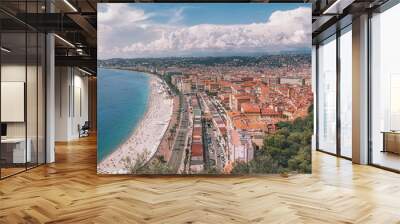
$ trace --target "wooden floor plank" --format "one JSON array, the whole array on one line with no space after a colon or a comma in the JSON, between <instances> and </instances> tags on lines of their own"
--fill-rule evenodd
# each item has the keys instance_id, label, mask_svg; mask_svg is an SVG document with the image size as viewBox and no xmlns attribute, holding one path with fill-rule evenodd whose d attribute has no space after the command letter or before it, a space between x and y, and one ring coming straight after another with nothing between
<instances>
[{"instance_id":1,"label":"wooden floor plank","mask_svg":"<svg viewBox=\"0 0 400 224\"><path fill-rule=\"evenodd\" d=\"M42 166L0 181L0 223L400 223L400 175L368 166L355 165L348 161L318 152L313 152L313 174L284 177L278 175L251 177L225 177L221 178L193 177L132 177L120 175L104 176L96 175L96 138L91 137L64 144L56 144L56 163Z\"/></svg>"}]
</instances>

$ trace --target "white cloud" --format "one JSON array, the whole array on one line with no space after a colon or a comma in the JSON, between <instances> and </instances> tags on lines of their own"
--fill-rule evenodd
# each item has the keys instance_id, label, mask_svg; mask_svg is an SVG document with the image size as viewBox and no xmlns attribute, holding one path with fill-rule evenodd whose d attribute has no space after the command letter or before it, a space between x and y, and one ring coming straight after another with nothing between
<instances>
[{"instance_id":1,"label":"white cloud","mask_svg":"<svg viewBox=\"0 0 400 224\"><path fill-rule=\"evenodd\" d=\"M258 52L266 52L297 49L310 47L311 43L311 9L304 7L286 11L277 11L272 14L266 22L260 23L233 25L225 25L203 24L191 26L182 26L176 25L176 20L172 23L168 21L164 24L154 24L150 19L152 15L147 14L141 10L117 4L118 6L110 4L104 14L99 13L99 58L124 57L150 57L189 55L222 54L228 54ZM175 13L180 16L182 15L182 10ZM129 14L128 22L122 20L127 19ZM111 24L119 24L115 26Z\"/></svg>"},{"instance_id":2,"label":"white cloud","mask_svg":"<svg viewBox=\"0 0 400 224\"><path fill-rule=\"evenodd\" d=\"M102 7L98 14L98 24L102 25L115 26L126 26L136 22L144 21L150 18L152 16L146 13L142 10L130 7L125 4L114 4L108 3L100 6Z\"/></svg>"}]
</instances>

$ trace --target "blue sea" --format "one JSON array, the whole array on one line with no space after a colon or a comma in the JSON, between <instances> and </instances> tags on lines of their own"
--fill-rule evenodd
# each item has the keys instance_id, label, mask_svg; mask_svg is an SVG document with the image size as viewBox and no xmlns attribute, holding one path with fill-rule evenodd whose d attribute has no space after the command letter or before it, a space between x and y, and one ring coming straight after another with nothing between
<instances>
[{"instance_id":1,"label":"blue sea","mask_svg":"<svg viewBox=\"0 0 400 224\"><path fill-rule=\"evenodd\" d=\"M97 161L99 162L112 152L129 137L133 130L139 123L141 119L144 115L147 109L147 105L150 89L149 82L150 78L147 74L139 72L110 69L98 68L98 100L97 98L98 106L98 140Z\"/></svg>"}]
</instances>

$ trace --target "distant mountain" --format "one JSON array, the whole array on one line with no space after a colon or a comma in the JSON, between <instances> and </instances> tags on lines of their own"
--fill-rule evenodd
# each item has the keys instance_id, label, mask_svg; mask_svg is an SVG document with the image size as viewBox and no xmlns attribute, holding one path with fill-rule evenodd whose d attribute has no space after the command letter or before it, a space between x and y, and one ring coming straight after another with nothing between
<instances>
[{"instance_id":1,"label":"distant mountain","mask_svg":"<svg viewBox=\"0 0 400 224\"><path fill-rule=\"evenodd\" d=\"M292 52L285 52L273 54L264 54L247 56L243 55L229 56L221 56L189 57L174 57L152 58L131 58L133 59L116 58L104 60L98 60L98 67L136 67L136 69L146 69L159 68L157 69L172 67L220 66L238 67L242 66L261 67L278 67L288 65L295 65L293 66L308 64L311 66L311 51L294 51Z\"/></svg>"},{"instance_id":2,"label":"distant mountain","mask_svg":"<svg viewBox=\"0 0 400 224\"><path fill-rule=\"evenodd\" d=\"M215 53L215 54L211 56L205 53L204 55L200 55L200 54L195 56L191 55L184 56L168 57L149 57L139 58L141 57L133 58L120 58L100 59L97 60L101 61L111 61L132 60L153 59L161 59L182 58L206 58L227 57L259 57L271 55L280 55L307 54L311 54L311 48L301 48L303 49L299 49L291 51L287 51L267 52L269 53L261 52L250 52L234 53L230 54L224 53Z\"/></svg>"}]
</instances>

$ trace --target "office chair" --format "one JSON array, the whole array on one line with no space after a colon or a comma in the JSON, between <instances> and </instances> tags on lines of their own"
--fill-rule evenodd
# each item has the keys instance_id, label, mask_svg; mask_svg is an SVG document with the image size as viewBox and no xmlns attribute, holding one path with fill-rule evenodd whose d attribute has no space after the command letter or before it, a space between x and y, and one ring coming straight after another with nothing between
<instances>
[{"instance_id":1,"label":"office chair","mask_svg":"<svg viewBox=\"0 0 400 224\"><path fill-rule=\"evenodd\" d=\"M79 124L78 126L79 132L79 138L83 137L87 137L89 134L90 124L89 126L89 121L85 121L84 125L81 128Z\"/></svg>"}]
</instances>

